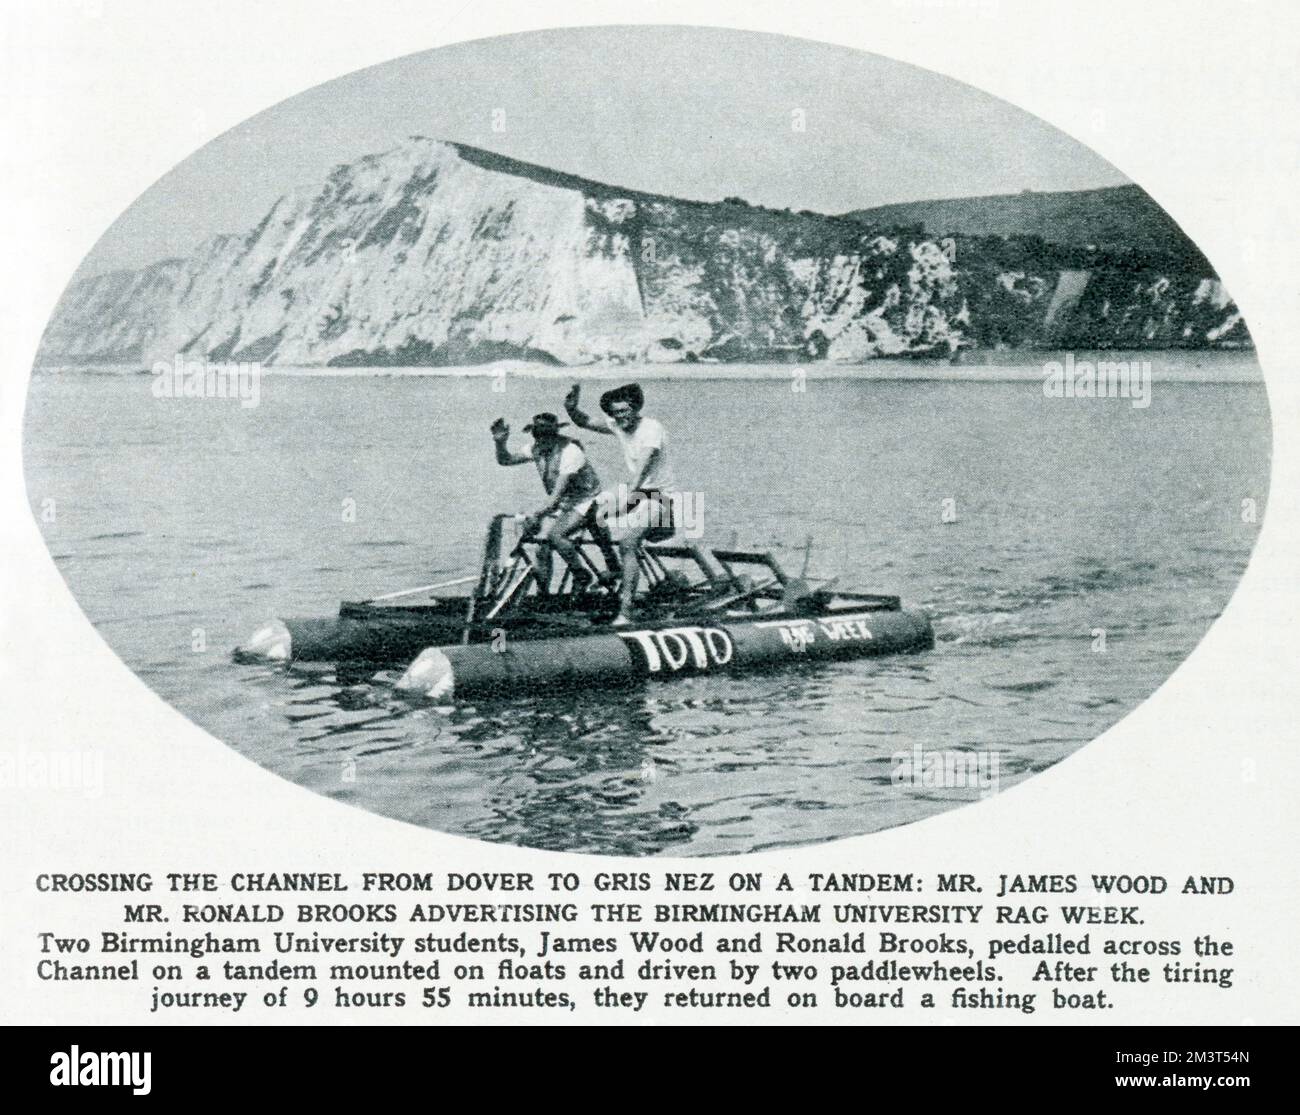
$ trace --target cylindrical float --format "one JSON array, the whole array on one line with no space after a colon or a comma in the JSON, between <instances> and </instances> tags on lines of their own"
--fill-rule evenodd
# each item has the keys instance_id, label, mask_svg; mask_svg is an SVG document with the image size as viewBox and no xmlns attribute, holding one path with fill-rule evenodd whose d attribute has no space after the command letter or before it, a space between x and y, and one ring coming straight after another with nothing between
<instances>
[{"instance_id":1,"label":"cylindrical float","mask_svg":"<svg viewBox=\"0 0 1300 1115\"><path fill-rule=\"evenodd\" d=\"M413 610L408 614L386 608L382 614L369 617L344 614L333 617L276 619L265 624L236 649L235 658L242 661L303 662L351 662L395 665L408 662L430 644L453 640L464 621L461 617Z\"/></svg>"},{"instance_id":2,"label":"cylindrical float","mask_svg":"<svg viewBox=\"0 0 1300 1115\"><path fill-rule=\"evenodd\" d=\"M445 619L440 625L397 617L385 617L383 622L371 622L343 616L328 618L285 620L292 639L293 659L307 661L396 663L406 661L429 645L431 636L441 640L449 626Z\"/></svg>"},{"instance_id":3,"label":"cylindrical float","mask_svg":"<svg viewBox=\"0 0 1300 1115\"><path fill-rule=\"evenodd\" d=\"M688 674L730 672L807 660L828 660L925 650L933 646L933 631L928 617L920 611L876 610L818 616L651 628L628 627L583 637L436 647L424 649L397 682L397 688L443 701L490 696L559 693L596 684L629 684L645 678L665 679Z\"/></svg>"}]
</instances>

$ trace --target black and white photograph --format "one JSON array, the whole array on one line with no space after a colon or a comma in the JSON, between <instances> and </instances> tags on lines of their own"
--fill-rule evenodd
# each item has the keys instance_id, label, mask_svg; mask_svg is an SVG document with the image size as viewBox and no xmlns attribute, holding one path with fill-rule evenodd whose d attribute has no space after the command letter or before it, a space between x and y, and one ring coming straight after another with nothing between
<instances>
[{"instance_id":1,"label":"black and white photograph","mask_svg":"<svg viewBox=\"0 0 1300 1115\"><path fill-rule=\"evenodd\" d=\"M666 1030L745 1027L742 1072L767 1080L841 1065L798 1046L822 1027L869 1027L875 1068L933 1102L1208 1095L1223 1104L1284 1079L1300 990L1296 959L1300 478L1296 295L1300 287L1300 7L1285 0L638 0L17 0L0 10L0 209L8 218L0 290L0 584L0 1074L35 1106L72 1098L361 1108L416 1074L433 1104L477 1074L460 1052L486 1029L528 1028L533 1064L576 1063L585 1095L669 1059Z\"/></svg>"},{"instance_id":2,"label":"black and white photograph","mask_svg":"<svg viewBox=\"0 0 1300 1115\"><path fill-rule=\"evenodd\" d=\"M1139 705L1179 666L1223 610L1247 564L1268 500L1271 420L1247 322L1210 262L1155 199L1079 141L973 87L871 54L779 36L689 27L613 27L517 34L412 55L313 88L227 132L166 174L105 232L70 283L43 335L24 427L27 489L54 561L96 630L146 684L201 726L273 773L354 806L449 833L544 849L639 856L747 853L868 833L983 799L1061 761Z\"/></svg>"}]
</instances>

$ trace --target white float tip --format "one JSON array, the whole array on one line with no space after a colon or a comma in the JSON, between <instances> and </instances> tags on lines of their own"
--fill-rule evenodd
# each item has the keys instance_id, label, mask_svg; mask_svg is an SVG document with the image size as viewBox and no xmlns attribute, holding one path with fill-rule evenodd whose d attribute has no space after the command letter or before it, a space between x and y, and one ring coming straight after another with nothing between
<instances>
[{"instance_id":1,"label":"white float tip","mask_svg":"<svg viewBox=\"0 0 1300 1115\"><path fill-rule=\"evenodd\" d=\"M272 620L255 631L249 639L236 650L239 657L260 658L270 661L289 661L292 651L292 636L286 625L280 620Z\"/></svg>"},{"instance_id":2,"label":"white float tip","mask_svg":"<svg viewBox=\"0 0 1300 1115\"><path fill-rule=\"evenodd\" d=\"M417 692L434 700L451 701L454 689L454 672L451 662L442 650L432 647L421 652L397 681L396 689L407 692Z\"/></svg>"}]
</instances>

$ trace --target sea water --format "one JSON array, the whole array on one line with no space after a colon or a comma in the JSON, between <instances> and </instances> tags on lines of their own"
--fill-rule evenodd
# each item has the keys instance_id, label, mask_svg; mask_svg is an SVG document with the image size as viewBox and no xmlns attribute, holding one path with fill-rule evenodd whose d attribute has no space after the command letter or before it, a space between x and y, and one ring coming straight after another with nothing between
<instances>
[{"instance_id":1,"label":"sea water","mask_svg":"<svg viewBox=\"0 0 1300 1115\"><path fill-rule=\"evenodd\" d=\"M1143 701L1185 658L1225 606L1244 570L1268 500L1270 425L1266 393L1247 354L1136 353L1153 364L1150 406L1135 409L1127 399L1054 398L1043 389L1043 354L960 365L878 361L864 368L699 366L650 369L490 368L424 371L266 369L255 408L224 398L158 397L146 369L63 369L33 375L26 424L26 475L33 510L55 561L90 621L137 675L191 719L276 774L352 805L455 834L545 848L628 855L737 853L871 832L986 797L989 787L952 777L951 756L997 756L998 790L1061 761ZM933 615L938 643L932 653L741 676L703 676L633 689L489 702L442 712L397 698L387 680L233 664L229 651L270 616L332 615L340 602L475 572L488 517L544 504L535 469L498 467L487 428L498 415L518 432L535 411L559 412L570 382L585 383L584 407L617 378L643 379L648 413L665 423L678 484L698 501L705 541L768 549L797 574L811 537L810 576L839 576L841 587L896 594ZM613 439L577 432L606 485L625 479ZM915 770L916 748L942 756L929 780Z\"/></svg>"}]
</instances>

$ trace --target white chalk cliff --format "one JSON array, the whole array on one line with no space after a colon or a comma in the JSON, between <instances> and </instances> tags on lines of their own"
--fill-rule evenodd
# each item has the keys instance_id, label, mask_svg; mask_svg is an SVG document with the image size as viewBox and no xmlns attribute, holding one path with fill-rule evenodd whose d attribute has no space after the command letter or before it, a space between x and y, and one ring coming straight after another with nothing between
<instances>
[{"instance_id":1,"label":"white chalk cliff","mask_svg":"<svg viewBox=\"0 0 1300 1115\"><path fill-rule=\"evenodd\" d=\"M1238 312L1214 275L1165 263L1111 266L1008 265L984 238L935 239L871 228L851 218L765 209L740 202L694 202L617 189L454 143L416 138L392 150L336 167L319 189L286 194L248 234L216 236L189 257L76 281L65 293L44 335L38 363L151 363L177 355L292 365L364 364L451 365L514 357L575 365L606 360L861 360L882 355L944 354L970 344L1212 345L1249 343Z\"/></svg>"}]
</instances>

